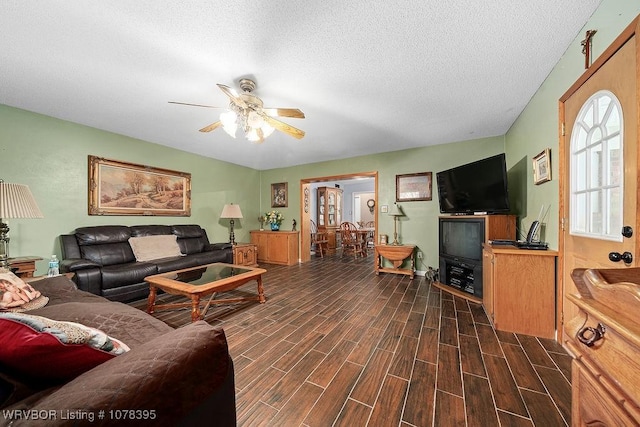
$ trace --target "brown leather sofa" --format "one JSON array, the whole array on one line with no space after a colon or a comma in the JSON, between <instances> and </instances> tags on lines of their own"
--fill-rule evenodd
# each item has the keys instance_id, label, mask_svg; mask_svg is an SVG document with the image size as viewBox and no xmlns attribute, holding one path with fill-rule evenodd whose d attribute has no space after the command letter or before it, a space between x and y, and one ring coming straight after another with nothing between
<instances>
[{"instance_id":1,"label":"brown leather sofa","mask_svg":"<svg viewBox=\"0 0 640 427\"><path fill-rule=\"evenodd\" d=\"M62 259L59 270L63 273L74 272L74 280L80 289L117 301L130 301L148 297L148 286L143 280L147 276L190 267L218 262L233 263L232 245L228 243L210 243L205 230L198 225L148 225L132 226L109 225L77 228L74 233L61 236ZM158 236L161 235L175 235L182 255L164 258L151 261L137 262L129 242L130 237Z\"/></svg>"},{"instance_id":2,"label":"brown leather sofa","mask_svg":"<svg viewBox=\"0 0 640 427\"><path fill-rule=\"evenodd\" d=\"M176 329L136 308L78 290L73 282L63 275L30 282L32 286L50 299L47 305L26 313L60 321L74 322L98 329L130 346L130 351L114 357L63 383L54 384L34 378L25 378L0 363L0 425L25 426L91 425L180 426L205 425L236 426L236 417L233 361L230 356L224 331L201 321ZM4 344L0 347L0 360L4 360L8 346ZM79 412L82 417L91 414L91 421L87 418L73 419ZM43 365L52 356L42 353ZM50 366L51 371L63 369L59 366ZM104 418L98 418L101 410Z\"/></svg>"}]
</instances>

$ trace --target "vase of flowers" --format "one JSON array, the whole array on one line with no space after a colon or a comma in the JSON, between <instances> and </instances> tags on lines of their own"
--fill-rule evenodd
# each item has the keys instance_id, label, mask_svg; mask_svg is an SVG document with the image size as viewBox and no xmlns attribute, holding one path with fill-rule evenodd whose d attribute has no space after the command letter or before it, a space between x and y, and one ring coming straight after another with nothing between
<instances>
[{"instance_id":1,"label":"vase of flowers","mask_svg":"<svg viewBox=\"0 0 640 427\"><path fill-rule=\"evenodd\" d=\"M284 219L284 217L281 212L273 210L275 211L266 212L265 216L266 224L267 222L270 226L272 231L278 231L280 226L280 225Z\"/></svg>"}]
</instances>

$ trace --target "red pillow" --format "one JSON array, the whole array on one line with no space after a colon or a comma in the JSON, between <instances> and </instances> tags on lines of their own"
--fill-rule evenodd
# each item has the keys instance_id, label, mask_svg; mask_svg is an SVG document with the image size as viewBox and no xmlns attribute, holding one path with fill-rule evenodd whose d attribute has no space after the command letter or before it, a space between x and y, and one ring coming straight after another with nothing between
<instances>
[{"instance_id":1,"label":"red pillow","mask_svg":"<svg viewBox=\"0 0 640 427\"><path fill-rule=\"evenodd\" d=\"M95 347L96 342L72 343L66 343L62 341L75 342L81 341L76 334L86 334L87 327L69 322L57 322L37 316L30 316L38 321L43 320L56 324L66 324L64 333L58 330L53 333L41 330L45 328L51 329L51 324L46 324L42 329L40 324L30 325L16 319L8 318L8 314L3 314L0 318L0 363L6 369L8 374L13 374L29 382L49 384L68 381L123 352L112 349L121 345L127 350L126 346L114 339L108 347L111 351L106 351Z\"/></svg>"}]
</instances>

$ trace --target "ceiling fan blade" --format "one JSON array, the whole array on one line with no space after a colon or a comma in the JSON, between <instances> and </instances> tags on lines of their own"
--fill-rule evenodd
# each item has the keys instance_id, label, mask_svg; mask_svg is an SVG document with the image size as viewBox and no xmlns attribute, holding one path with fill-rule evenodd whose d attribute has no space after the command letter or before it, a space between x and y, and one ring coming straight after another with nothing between
<instances>
[{"instance_id":1,"label":"ceiling fan blade","mask_svg":"<svg viewBox=\"0 0 640 427\"><path fill-rule=\"evenodd\" d=\"M221 84L217 84L217 85L234 103L242 108L246 108L248 107L245 101L238 95L236 91L228 86Z\"/></svg>"},{"instance_id":2,"label":"ceiling fan blade","mask_svg":"<svg viewBox=\"0 0 640 427\"><path fill-rule=\"evenodd\" d=\"M274 128L278 130L288 134L294 137L294 138L301 139L305 136L305 132L301 130L291 126L281 121L275 119L263 113L261 115L266 122Z\"/></svg>"},{"instance_id":3,"label":"ceiling fan blade","mask_svg":"<svg viewBox=\"0 0 640 427\"><path fill-rule=\"evenodd\" d=\"M285 117L296 118L305 118L304 114L301 110L297 109L289 108L263 108L263 111L267 114L271 116Z\"/></svg>"},{"instance_id":4,"label":"ceiling fan blade","mask_svg":"<svg viewBox=\"0 0 640 427\"><path fill-rule=\"evenodd\" d=\"M217 122L211 124L199 130L201 132L210 132L214 130L222 125L221 121L217 121Z\"/></svg>"},{"instance_id":5,"label":"ceiling fan blade","mask_svg":"<svg viewBox=\"0 0 640 427\"><path fill-rule=\"evenodd\" d=\"M210 108L218 109L227 108L225 107L219 107L206 105L189 103L180 102L172 101L167 102L169 103L181 105L192 106Z\"/></svg>"}]
</instances>

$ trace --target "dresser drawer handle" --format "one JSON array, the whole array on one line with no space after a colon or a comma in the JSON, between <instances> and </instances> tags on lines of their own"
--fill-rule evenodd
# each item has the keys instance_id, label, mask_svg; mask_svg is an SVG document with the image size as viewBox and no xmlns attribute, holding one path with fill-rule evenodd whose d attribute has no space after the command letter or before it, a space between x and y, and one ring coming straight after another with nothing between
<instances>
[{"instance_id":1,"label":"dresser drawer handle","mask_svg":"<svg viewBox=\"0 0 640 427\"><path fill-rule=\"evenodd\" d=\"M596 342L603 338L606 330L605 326L599 322L596 328L590 327L584 327L578 331L577 335L577 339L582 343L589 347L593 346Z\"/></svg>"}]
</instances>

